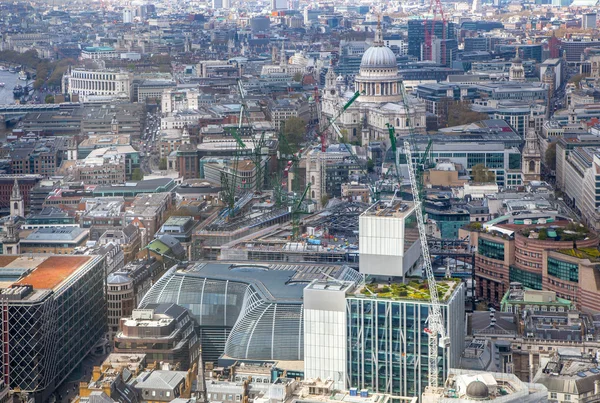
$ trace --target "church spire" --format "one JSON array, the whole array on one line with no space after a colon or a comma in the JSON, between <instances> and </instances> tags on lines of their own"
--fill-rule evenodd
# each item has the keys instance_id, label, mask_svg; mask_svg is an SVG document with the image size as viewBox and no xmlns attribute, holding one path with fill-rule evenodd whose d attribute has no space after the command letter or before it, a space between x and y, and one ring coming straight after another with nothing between
<instances>
[{"instance_id":1,"label":"church spire","mask_svg":"<svg viewBox=\"0 0 600 403\"><path fill-rule=\"evenodd\" d=\"M10 200L10 216L17 216L24 217L24 202L23 197L20 191L18 181L15 177L15 179Z\"/></svg>"},{"instance_id":2,"label":"church spire","mask_svg":"<svg viewBox=\"0 0 600 403\"><path fill-rule=\"evenodd\" d=\"M381 25L381 15L379 15L378 18L378 22L373 45L376 46L380 47L384 46L382 30Z\"/></svg>"},{"instance_id":3,"label":"church spire","mask_svg":"<svg viewBox=\"0 0 600 403\"><path fill-rule=\"evenodd\" d=\"M287 62L285 50L285 43L283 40L282 43L280 58L280 65L282 66L286 66L287 64Z\"/></svg>"},{"instance_id":4,"label":"church spire","mask_svg":"<svg viewBox=\"0 0 600 403\"><path fill-rule=\"evenodd\" d=\"M21 199L20 187L19 189L19 186L18 181L15 177L14 184L12 190L12 194L11 199L16 199L14 200Z\"/></svg>"}]
</instances>

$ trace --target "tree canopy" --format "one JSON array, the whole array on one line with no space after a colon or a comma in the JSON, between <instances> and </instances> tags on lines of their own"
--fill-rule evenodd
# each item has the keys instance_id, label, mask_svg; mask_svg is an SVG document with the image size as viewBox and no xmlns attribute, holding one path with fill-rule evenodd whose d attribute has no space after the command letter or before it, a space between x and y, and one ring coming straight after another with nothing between
<instances>
[{"instance_id":1,"label":"tree canopy","mask_svg":"<svg viewBox=\"0 0 600 403\"><path fill-rule=\"evenodd\" d=\"M460 101L456 102L449 100L445 105L445 111L441 110L442 114L445 112L447 126L449 127L468 124L482 120L485 120L489 118L488 114L477 112L472 110L469 101Z\"/></svg>"},{"instance_id":2,"label":"tree canopy","mask_svg":"<svg viewBox=\"0 0 600 403\"><path fill-rule=\"evenodd\" d=\"M481 183L495 183L495 172L491 171L482 164L478 164L472 167L472 177L474 182Z\"/></svg>"},{"instance_id":3,"label":"tree canopy","mask_svg":"<svg viewBox=\"0 0 600 403\"><path fill-rule=\"evenodd\" d=\"M131 179L134 181L142 181L144 176L140 168L136 168L132 171L132 175Z\"/></svg>"},{"instance_id":4,"label":"tree canopy","mask_svg":"<svg viewBox=\"0 0 600 403\"><path fill-rule=\"evenodd\" d=\"M545 154L545 163L548 168L553 171L556 169L556 143L550 143L548 147Z\"/></svg>"},{"instance_id":5,"label":"tree canopy","mask_svg":"<svg viewBox=\"0 0 600 403\"><path fill-rule=\"evenodd\" d=\"M303 119L295 117L291 117L284 122L283 127L283 134L286 138L289 145L297 149L299 148L301 143L304 141L304 137L306 130L306 123Z\"/></svg>"}]
</instances>

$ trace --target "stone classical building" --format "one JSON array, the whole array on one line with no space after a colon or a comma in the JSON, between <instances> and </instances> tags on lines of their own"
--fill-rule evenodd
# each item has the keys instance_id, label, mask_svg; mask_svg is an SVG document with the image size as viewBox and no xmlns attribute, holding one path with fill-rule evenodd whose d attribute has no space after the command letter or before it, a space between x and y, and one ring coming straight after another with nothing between
<instances>
[{"instance_id":1,"label":"stone classical building","mask_svg":"<svg viewBox=\"0 0 600 403\"><path fill-rule=\"evenodd\" d=\"M345 80L342 76L336 78L332 68L328 72L326 78L326 85L322 99L322 113L326 121L339 113L357 90L362 94L337 120L337 124L342 131L346 131L348 139L352 141L358 140L365 144L372 140L388 138L388 128L386 124L394 125L397 135L407 135L411 124L417 132L424 132L426 125L426 112L424 102L403 93L402 86L402 79L399 73L396 57L392 50L384 45L382 30L378 27L373 45L364 54L361 61L359 74L355 77L353 89L346 85ZM411 113L407 113L407 107Z\"/></svg>"}]
</instances>

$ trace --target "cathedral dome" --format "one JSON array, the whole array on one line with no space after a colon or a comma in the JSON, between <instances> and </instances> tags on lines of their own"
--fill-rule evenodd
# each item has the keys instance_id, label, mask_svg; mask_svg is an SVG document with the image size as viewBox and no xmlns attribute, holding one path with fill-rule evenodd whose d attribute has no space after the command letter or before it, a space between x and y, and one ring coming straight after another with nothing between
<instances>
[{"instance_id":1,"label":"cathedral dome","mask_svg":"<svg viewBox=\"0 0 600 403\"><path fill-rule=\"evenodd\" d=\"M395 55L391 49L382 45L375 45L367 49L362 58L360 68L397 68L397 63Z\"/></svg>"}]
</instances>

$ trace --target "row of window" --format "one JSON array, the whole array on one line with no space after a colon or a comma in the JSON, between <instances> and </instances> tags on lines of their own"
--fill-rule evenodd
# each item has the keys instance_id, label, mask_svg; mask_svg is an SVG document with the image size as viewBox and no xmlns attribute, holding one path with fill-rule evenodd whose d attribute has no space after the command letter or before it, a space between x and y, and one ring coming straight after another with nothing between
<instances>
[{"instance_id":1,"label":"row of window","mask_svg":"<svg viewBox=\"0 0 600 403\"><path fill-rule=\"evenodd\" d=\"M562 261L549 257L547 261L548 270L548 274L552 276L556 277L562 280L574 282L578 283L578 265L576 264Z\"/></svg>"},{"instance_id":2,"label":"row of window","mask_svg":"<svg viewBox=\"0 0 600 403\"><path fill-rule=\"evenodd\" d=\"M489 258L499 260L504 260L504 243L500 243L491 241L483 238L479 238L478 243L478 253Z\"/></svg>"}]
</instances>

